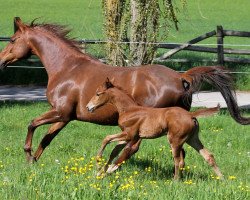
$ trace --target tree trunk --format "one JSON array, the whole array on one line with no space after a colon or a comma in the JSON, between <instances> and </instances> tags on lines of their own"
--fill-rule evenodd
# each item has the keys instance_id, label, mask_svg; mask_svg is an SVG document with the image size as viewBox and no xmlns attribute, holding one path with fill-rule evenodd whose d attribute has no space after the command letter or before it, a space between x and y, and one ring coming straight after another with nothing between
<instances>
[{"instance_id":1,"label":"tree trunk","mask_svg":"<svg viewBox=\"0 0 250 200\"><path fill-rule=\"evenodd\" d=\"M108 43L106 47L107 53L107 62L112 65L117 66L121 66L125 65L125 60L122 45L119 41L123 41L124 39L124 33L126 28L124 26L125 22L124 21L124 12L125 8L126 0L103 0L104 13L105 17L105 28L106 34L108 41Z\"/></svg>"},{"instance_id":2,"label":"tree trunk","mask_svg":"<svg viewBox=\"0 0 250 200\"><path fill-rule=\"evenodd\" d=\"M107 48L107 63L114 65L130 65L135 66L143 64L148 64L152 62L156 51L156 44L159 34L160 24L163 24L163 35L167 35L167 30L169 27L169 23L173 22L176 27L178 22L175 12L175 8L171 0L103 0L103 6L105 18L105 30L108 41ZM163 9L164 10L160 11L160 1ZM129 39L128 45L123 43ZM180 0L181 2L185 2L187 0Z\"/></svg>"}]
</instances>

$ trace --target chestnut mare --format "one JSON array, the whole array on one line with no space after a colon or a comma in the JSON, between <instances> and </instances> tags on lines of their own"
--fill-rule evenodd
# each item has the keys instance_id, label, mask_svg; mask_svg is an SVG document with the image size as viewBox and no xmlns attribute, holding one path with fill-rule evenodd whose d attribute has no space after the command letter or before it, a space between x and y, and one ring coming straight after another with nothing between
<instances>
[{"instance_id":1,"label":"chestnut mare","mask_svg":"<svg viewBox=\"0 0 250 200\"><path fill-rule=\"evenodd\" d=\"M117 125L118 114L114 107L107 105L99 109L93 114L89 113L86 108L87 103L93 95L98 86L104 82L106 77L115 78L118 84L132 96L139 105L151 107L158 107L179 106L189 110L192 98L192 93L196 91L198 87L203 81L207 81L216 87L222 94L226 101L230 113L237 122L243 124L250 124L250 119L242 117L233 92L233 83L229 74L221 67L196 67L182 74L175 71L164 66L156 65L149 65L137 67L113 67L105 64L83 53L77 42L66 37L69 32L64 26L49 24L34 24L34 21L29 25L23 23L20 18L15 18L15 24L18 29L16 33L11 37L10 43L4 48L0 54L0 68L3 69L9 64L33 54L37 55L43 64L48 74L47 99L51 106L50 110L42 115L32 120L28 127L28 131L24 149L28 161L32 162L37 161L45 149L59 132L72 120L78 120L100 124ZM37 150L33 156L31 152L33 135L36 128L45 124L52 124L47 133L43 138L40 143Z\"/></svg>"},{"instance_id":2,"label":"chestnut mare","mask_svg":"<svg viewBox=\"0 0 250 200\"><path fill-rule=\"evenodd\" d=\"M182 147L185 142L195 149L213 168L216 174L222 179L222 175L216 163L212 154L206 149L205 149L198 136L199 129L199 125L196 117L211 115L219 111L219 107L207 109L201 109L194 112L189 112L184 109L179 107L157 108L153 108L138 106L133 99L122 90L120 89L107 79L107 81L96 90L96 94L91 99L87 105L87 109L91 112L107 104L115 106L119 114L118 124L122 131L121 133L107 136L103 141L97 156L97 159L101 159L104 150L108 143L117 141L118 143L113 150L107 163L99 173L99 175L103 173L112 173L125 161L138 151L140 143L142 139L151 139L160 137L164 135L167 135L172 151L175 166L174 179L179 179L179 169L184 168L184 157L181 152ZM111 164L113 160L120 152L124 147L124 150L114 163L115 164Z\"/></svg>"}]
</instances>

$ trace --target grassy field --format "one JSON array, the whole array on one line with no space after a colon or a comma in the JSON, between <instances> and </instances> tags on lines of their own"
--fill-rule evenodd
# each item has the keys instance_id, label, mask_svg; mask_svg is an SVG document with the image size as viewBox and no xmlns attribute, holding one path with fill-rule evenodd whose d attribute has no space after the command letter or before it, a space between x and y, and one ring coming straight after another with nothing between
<instances>
[{"instance_id":1,"label":"grassy field","mask_svg":"<svg viewBox=\"0 0 250 200\"><path fill-rule=\"evenodd\" d=\"M185 145L187 153L183 180L177 181L172 181L172 173L173 161L166 137L153 140L144 140L138 153L122 166L120 171L104 178L96 176L96 170L94 158L104 136L111 133L116 133L120 130L116 127L102 126L74 121L69 124L55 139L45 151L38 163L31 165L27 165L23 151L24 142L29 121L47 110L49 106L45 103L0 103L1 110L0 139L0 199L126 199L214 199L233 199L248 199L250 190L249 169L249 157L250 127L238 125L223 110L219 115L199 120L201 128L200 137L204 144L214 155L219 166L225 177L225 180L218 180L212 170L194 150ZM34 137L34 151L46 131L47 127L39 127ZM107 158L113 143L104 153L104 158Z\"/></svg>"},{"instance_id":2,"label":"grassy field","mask_svg":"<svg viewBox=\"0 0 250 200\"><path fill-rule=\"evenodd\" d=\"M219 166L225 177L223 181L217 179L212 170L194 150L185 145L187 156L183 179L179 181L172 181L172 172L173 162L167 141L164 137L157 139L143 141L139 152L132 158L115 174L102 178L96 176L94 157L105 135L120 132L117 127L102 126L74 121L69 124L55 139L45 151L38 163L34 165L27 165L23 151L23 147L29 122L35 117L46 111L49 106L45 103L16 103L0 102L0 116L1 120L0 129L0 199L85 199L186 199L219 199L240 199L248 199L250 190L249 167L250 151L249 147L250 137L250 126L241 126L234 122L226 112L222 111L219 115L199 120L201 128L200 137L204 144L214 155ZM55 0L51 1L47 0L35 1L30 0L6 1L0 0L1 9L0 16L0 36L10 36L13 32L13 17L18 16L28 23L39 16L39 22L54 22L62 24L68 24L72 29L71 37L91 39L105 39L102 27L102 20L101 3L97 0ZM167 42L185 42L195 37L215 29L216 25L222 25L226 29L244 30L249 32L249 13L250 1L240 0L235 1L227 0L218 1L214 0L189 0L187 9L180 17L180 31L171 28ZM199 64L195 59L212 57L215 55L184 52L176 54L177 58L193 57L194 62L187 64L167 64L176 69L181 70ZM15 81L19 75L32 78L34 73L15 69L15 75L10 71L6 74L0 72L1 84L6 84L7 80L2 77L11 76ZM250 75L241 75L235 77L237 81L237 89L250 90ZM48 126L38 128L34 137L34 151L38 145ZM249 38L232 38L224 42L230 44L250 44ZM229 65L232 70L242 70L250 73L250 66L239 66ZM91 48L91 53L97 57L104 47L96 46ZM39 70L39 77L44 76L41 81L46 80L46 74ZM113 144L105 151L105 158L107 158ZM213 38L203 43L214 43L217 38ZM0 49L5 45L1 42ZM40 81L36 77L35 81Z\"/></svg>"},{"instance_id":3,"label":"grassy field","mask_svg":"<svg viewBox=\"0 0 250 200\"><path fill-rule=\"evenodd\" d=\"M98 39L105 40L105 36L103 32L103 17L101 7L101 1L95 0L75 0L71 1L61 0L55 0L51 1L47 0L37 1L28 0L8 1L0 0L2 9L0 13L0 36L9 36L13 34L13 17L18 16L28 23L37 17L39 22L50 22L68 25L72 29L71 36L80 39ZM169 31L169 36L166 40L164 38L160 41L184 43L198 36L216 29L216 25L222 25L225 29L234 30L249 31L249 13L250 1L240 0L236 1L226 0L219 1L215 0L188 0L186 10L179 9L179 32L172 27ZM176 54L173 58L188 58L193 61L189 63L166 63L166 65L177 70L185 70L193 66L204 65L211 65L211 63L200 62L201 59L216 59L217 55L215 54L182 51ZM20 84L27 84L27 78L22 81L23 74L30 74L31 77L37 77L37 73L43 74L39 76L37 84L46 84L45 72L37 69L31 70L23 70L9 69L10 72L0 73L1 84L13 84L13 81L19 80ZM241 90L250 90L250 69L249 65L240 65L232 64L227 66L233 71L241 71L249 73L247 74L234 75L237 81L237 88ZM228 48L233 48L250 49L250 38L226 37L224 41ZM87 52L97 57L104 57L104 45L88 45ZM211 38L200 43L211 44L210 47L215 47L216 41L216 37ZM0 50L6 43L0 42ZM35 79L28 82L30 84L35 84ZM160 55L167 50L159 50ZM14 79L5 78L12 76L9 74L13 74ZM230 44L235 45L237 46L230 46Z\"/></svg>"},{"instance_id":4,"label":"grassy field","mask_svg":"<svg viewBox=\"0 0 250 200\"><path fill-rule=\"evenodd\" d=\"M74 0L70 1L62 0L49 0L35 1L29 0L7 1L2 0L0 1L2 9L0 15L0 36L7 36L13 34L13 17L17 16L21 17L24 21L29 22L38 17L40 22L52 22L69 25L73 30L72 35L75 37L93 39L105 39L102 26L103 19L101 7L101 1L97 0ZM168 41L173 42L185 42L195 37L215 29L217 25L221 25L226 29L249 31L249 22L248 24L250 1L238 0L234 2L230 0L224 0L220 1L214 0L207 0L203 1L199 0L189 0L187 3L187 8L183 11L181 8L179 12L179 31L176 31L173 27L171 28ZM243 39L235 38L229 42L236 41L242 44L249 44L250 40L246 38Z\"/></svg>"}]
</instances>

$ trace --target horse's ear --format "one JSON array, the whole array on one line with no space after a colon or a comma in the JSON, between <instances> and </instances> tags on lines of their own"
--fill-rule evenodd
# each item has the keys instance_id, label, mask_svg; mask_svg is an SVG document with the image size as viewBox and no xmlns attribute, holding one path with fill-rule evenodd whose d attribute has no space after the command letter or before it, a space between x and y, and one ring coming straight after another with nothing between
<instances>
[{"instance_id":1,"label":"horse's ear","mask_svg":"<svg viewBox=\"0 0 250 200\"><path fill-rule=\"evenodd\" d=\"M107 89L115 86L113 84L112 82L114 81L111 82L107 76L106 82L105 80L105 85Z\"/></svg>"},{"instance_id":2,"label":"horse's ear","mask_svg":"<svg viewBox=\"0 0 250 200\"><path fill-rule=\"evenodd\" d=\"M15 17L14 20L15 27L16 31L19 30L22 32L23 30L24 32L24 28L25 26L20 18L21 17Z\"/></svg>"}]
</instances>

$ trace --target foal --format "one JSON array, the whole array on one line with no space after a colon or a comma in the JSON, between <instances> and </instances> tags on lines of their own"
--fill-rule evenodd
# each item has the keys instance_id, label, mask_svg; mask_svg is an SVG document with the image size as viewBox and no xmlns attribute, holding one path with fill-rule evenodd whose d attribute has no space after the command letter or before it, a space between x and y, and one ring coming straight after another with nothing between
<instances>
[{"instance_id":1,"label":"foal","mask_svg":"<svg viewBox=\"0 0 250 200\"><path fill-rule=\"evenodd\" d=\"M206 109L201 109L194 112L189 112L179 107L159 108L155 108L143 107L136 104L132 98L118 87L113 85L108 79L105 83L97 89L95 96L93 96L87 105L87 109L92 112L97 108L108 103L113 105L117 108L119 115L119 127L121 128L122 132L118 134L110 135L106 136L98 153L97 158L101 158L106 145L111 142L117 141L118 143L113 150L107 163L99 173L111 173L117 169L125 160L129 159L132 155L138 151L140 143L142 139L151 139L160 137L166 134L170 144L174 160L174 164L175 168L174 173L174 179L178 179L179 175L179 169L184 167L184 156L182 151L182 147L185 142L198 151L213 169L218 176L222 178L222 174L217 166L213 155L206 149L205 149L198 136L199 129L199 125L196 117L201 116L207 116L218 112L219 106L214 108ZM124 150L114 163L115 164L111 164L113 159L117 156L124 147Z\"/></svg>"}]
</instances>

